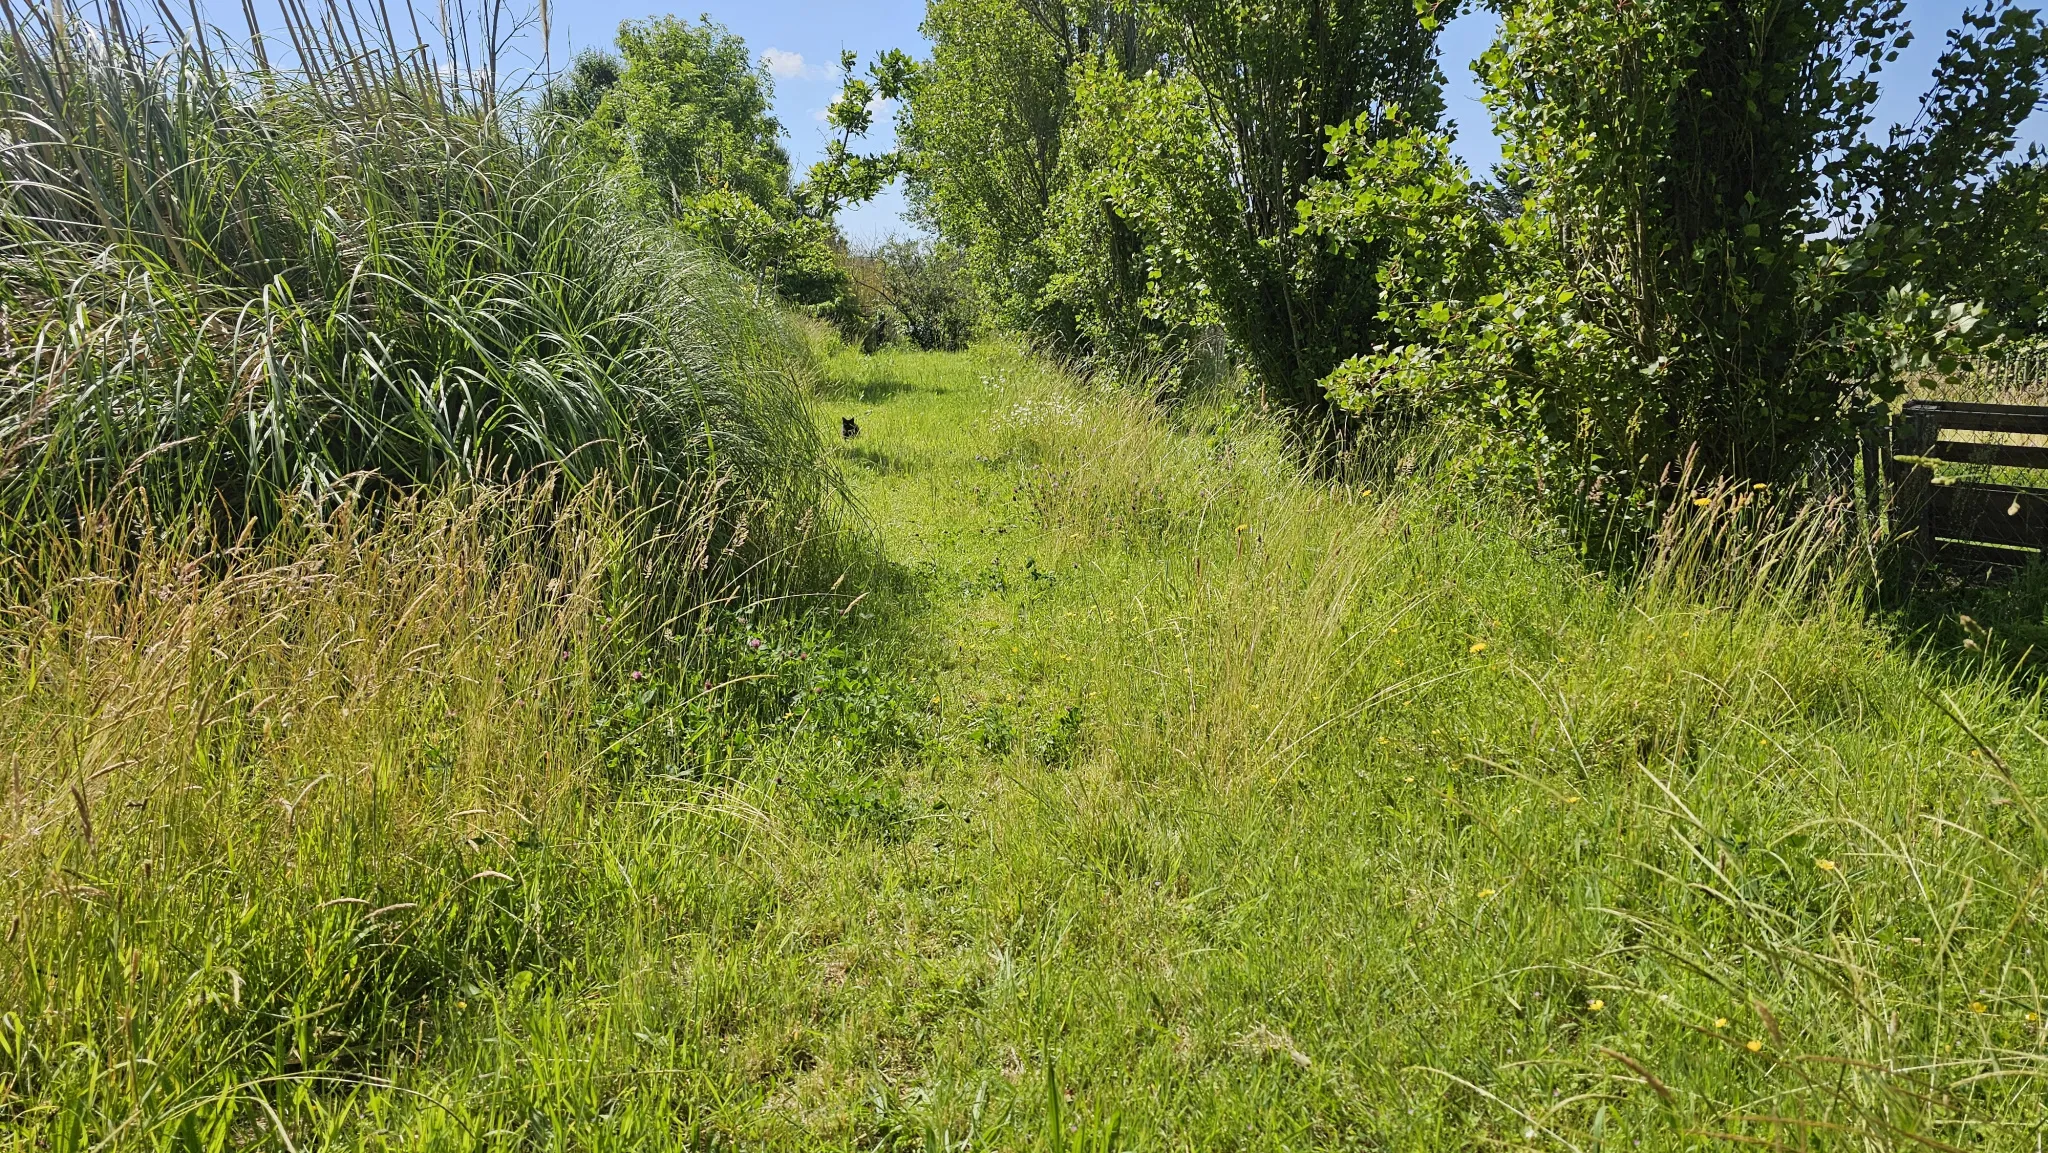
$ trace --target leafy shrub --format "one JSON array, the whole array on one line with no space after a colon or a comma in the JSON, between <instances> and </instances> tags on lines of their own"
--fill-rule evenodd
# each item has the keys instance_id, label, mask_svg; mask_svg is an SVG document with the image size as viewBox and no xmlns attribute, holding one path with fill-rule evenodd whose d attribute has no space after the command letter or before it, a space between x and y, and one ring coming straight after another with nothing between
<instances>
[{"instance_id":1,"label":"leafy shrub","mask_svg":"<svg viewBox=\"0 0 2048 1153\"><path fill-rule=\"evenodd\" d=\"M849 343L870 351L886 340L887 324L875 307L863 300L838 248L837 239L827 224L809 217L776 216L748 197L724 190L707 193L684 206L678 218L682 228L719 251L785 299L833 325Z\"/></svg>"},{"instance_id":2,"label":"leafy shrub","mask_svg":"<svg viewBox=\"0 0 2048 1153\"><path fill-rule=\"evenodd\" d=\"M941 241L893 240L850 256L849 265L864 292L875 302L875 311L886 317L890 336L900 335L924 350L957 350L965 347L980 325L979 301L960 252Z\"/></svg>"},{"instance_id":3,"label":"leafy shrub","mask_svg":"<svg viewBox=\"0 0 2048 1153\"><path fill-rule=\"evenodd\" d=\"M1536 0L1507 9L1499 39L1482 61L1490 108L1505 142L1503 180L1518 202L1494 220L1478 196L1446 203L1437 230L1444 248L1489 247L1489 275L1418 277L1394 303L1397 329L1326 381L1334 400L1358 410L1390 395L1471 417L1491 431L1487 467L1540 490L1561 509L1620 501L1645 528L1680 470L1780 480L1839 467L1851 425L1918 373L1941 368L1968 347L1980 310L1926 290L1927 231L1954 214L1953 190L1976 185L2036 101L2043 43L2037 17L1994 0L1955 35L1918 121L1881 145L1866 138L1879 70L1908 36L1901 6L1861 0L1811 0L1788 7L1702 0L1663 4ZM1442 160L1375 199L1389 170L1361 136L1333 140L1357 203L1412 204L1414 190L1453 184ZM1309 224L1365 242L1380 219L1338 199L1312 201Z\"/></svg>"}]
</instances>

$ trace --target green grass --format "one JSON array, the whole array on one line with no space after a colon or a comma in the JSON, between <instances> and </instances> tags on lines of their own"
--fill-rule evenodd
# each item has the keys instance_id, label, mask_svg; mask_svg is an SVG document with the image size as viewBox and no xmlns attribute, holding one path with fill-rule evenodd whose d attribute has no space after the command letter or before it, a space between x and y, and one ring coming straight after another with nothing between
<instances>
[{"instance_id":1,"label":"green grass","mask_svg":"<svg viewBox=\"0 0 2048 1153\"><path fill-rule=\"evenodd\" d=\"M496 51L443 62L412 40L427 17L404 6L347 6L285 20L293 45L236 47L196 28L128 23L118 4L82 11L68 1L6 10L9 32L0 58L0 390L0 549L27 555L113 504L173 529L191 516L211 519L224 537L287 520L294 505L434 486L454 477L493 482L552 474L563 491L599 478L630 493L654 531L690 532L704 519L752 562L804 538L832 495L804 400L811 367L798 332L725 262L685 243L671 225L604 179L550 122L495 103Z\"/></svg>"},{"instance_id":2,"label":"green grass","mask_svg":"<svg viewBox=\"0 0 2048 1153\"><path fill-rule=\"evenodd\" d=\"M835 451L872 534L872 556L829 595L768 606L711 606L644 650L621 649L605 589L634 547L594 501L569 537L520 531L516 493L481 520L454 501L341 534L281 534L224 576L167 553L119 578L85 549L46 601L6 621L0 723L11 782L0 881L11 924L0 950L0 1142L31 1148L291 1146L945 1149L1696 1148L1738 1138L1793 1148L2035 1148L2042 1124L2044 867L2039 699L1993 634L1931 643L1887 629L1825 583L1785 594L1686 554L1631 591L1590 575L1523 512L1456 494L1424 472L1374 486L1303 479L1259 416L1196 403L1168 415L990 345L962 354L832 355L817 420L856 416L864 433Z\"/></svg>"}]
</instances>

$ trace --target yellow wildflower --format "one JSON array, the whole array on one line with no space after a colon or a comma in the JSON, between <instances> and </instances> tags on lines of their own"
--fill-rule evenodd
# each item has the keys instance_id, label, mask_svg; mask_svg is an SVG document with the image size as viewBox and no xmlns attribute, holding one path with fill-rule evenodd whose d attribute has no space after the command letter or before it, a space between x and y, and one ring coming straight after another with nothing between
<instances>
[{"instance_id":1,"label":"yellow wildflower","mask_svg":"<svg viewBox=\"0 0 2048 1153\"><path fill-rule=\"evenodd\" d=\"M1725 1029L1729 1024L1729 1020L1724 1017L1717 1017L1714 1022L1714 1029Z\"/></svg>"},{"instance_id":2,"label":"yellow wildflower","mask_svg":"<svg viewBox=\"0 0 2048 1153\"><path fill-rule=\"evenodd\" d=\"M1475 642L1470 646L1469 653L1476 654L1485 651L1488 646L1484 640Z\"/></svg>"},{"instance_id":3,"label":"yellow wildflower","mask_svg":"<svg viewBox=\"0 0 2048 1153\"><path fill-rule=\"evenodd\" d=\"M1603 999L1594 998L1588 1002L1588 1007L1590 1011L1597 1012L1604 1011L1605 1003Z\"/></svg>"},{"instance_id":4,"label":"yellow wildflower","mask_svg":"<svg viewBox=\"0 0 2048 1153\"><path fill-rule=\"evenodd\" d=\"M1490 898L1495 895L1496 890L1489 888L1479 890L1478 896L1482 899Z\"/></svg>"},{"instance_id":5,"label":"yellow wildflower","mask_svg":"<svg viewBox=\"0 0 2048 1153\"><path fill-rule=\"evenodd\" d=\"M1974 1013L1983 1013L1987 1012L1987 1007L1984 1003L1972 1001L1969 1006L1970 1011Z\"/></svg>"},{"instance_id":6,"label":"yellow wildflower","mask_svg":"<svg viewBox=\"0 0 2048 1153\"><path fill-rule=\"evenodd\" d=\"M1563 803L1570 804L1574 804L1579 803L1582 799L1581 797L1574 795L1565 798Z\"/></svg>"},{"instance_id":7,"label":"yellow wildflower","mask_svg":"<svg viewBox=\"0 0 2048 1153\"><path fill-rule=\"evenodd\" d=\"M1745 1047L1752 1053L1760 1052L1763 1047L1763 1042L1759 1039L1752 1039L1747 1042Z\"/></svg>"},{"instance_id":8,"label":"yellow wildflower","mask_svg":"<svg viewBox=\"0 0 2048 1153\"><path fill-rule=\"evenodd\" d=\"M1693 503L1696 507L1703 508L1708 507L1712 502L1709 498L1703 497L1695 499Z\"/></svg>"},{"instance_id":9,"label":"yellow wildflower","mask_svg":"<svg viewBox=\"0 0 2048 1153\"><path fill-rule=\"evenodd\" d=\"M1817 868L1824 872L1833 871L1837 868L1836 862L1830 859L1822 858L1817 858L1815 862Z\"/></svg>"}]
</instances>

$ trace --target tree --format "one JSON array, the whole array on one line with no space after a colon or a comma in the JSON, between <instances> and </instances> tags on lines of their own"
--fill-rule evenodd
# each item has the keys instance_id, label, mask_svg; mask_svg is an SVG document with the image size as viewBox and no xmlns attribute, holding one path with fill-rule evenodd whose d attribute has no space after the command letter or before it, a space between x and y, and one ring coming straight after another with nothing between
<instances>
[{"instance_id":1,"label":"tree","mask_svg":"<svg viewBox=\"0 0 2048 1153\"><path fill-rule=\"evenodd\" d=\"M1908 38L1900 0L1516 0L1502 5L1501 36L1479 65L1504 147L1502 182L1520 195L1520 210L1500 226L1499 279L1491 289L1412 302L1406 335L1350 364L1337 382L1352 391L1448 397L1504 430L1494 458L1528 471L1566 504L1598 492L1653 506L1659 478L1683 459L1710 473L1781 479L1803 471L1842 436L1859 407L1896 392L1904 376L1953 352L1977 319L1969 305L1935 298L1919 281L1948 189L1978 181L2037 99L2041 45L2035 16L1995 0L1954 38L1919 124L1880 144L1867 138L1878 72Z\"/></svg>"},{"instance_id":2,"label":"tree","mask_svg":"<svg viewBox=\"0 0 2048 1153\"><path fill-rule=\"evenodd\" d=\"M1925 279L1952 298L1981 302L2006 329L2037 336L2048 332L2048 168L2037 155L2003 167L1988 181L1972 191L1967 203L1931 232Z\"/></svg>"},{"instance_id":3,"label":"tree","mask_svg":"<svg viewBox=\"0 0 2048 1153\"><path fill-rule=\"evenodd\" d=\"M1436 128L1442 108L1433 19L1408 0L1157 0L1145 13L1171 48L1156 68L1134 77L1097 69L1085 75L1077 135L1093 140L1104 161L1095 179L1083 185L1149 238L1157 254L1149 271L1160 296L1179 299L1181 316L1214 315L1272 398L1313 410L1324 402L1319 381L1348 354L1374 341L1379 325L1379 269L1375 261L1319 232L1300 229L1299 206L1311 186L1328 172L1327 129L1340 123L1372 139Z\"/></svg>"},{"instance_id":4,"label":"tree","mask_svg":"<svg viewBox=\"0 0 2048 1153\"><path fill-rule=\"evenodd\" d=\"M1147 0L1091 5L1032 0L934 0L925 27L936 48L914 88L905 135L913 147L913 189L943 234L959 246L1001 314L1051 342L1114 361L1174 356L1197 332L1219 323L1270 393L1289 405L1318 406L1320 378L1376 330L1377 271L1320 234L1298 231L1297 206L1310 183L1326 171L1325 129L1361 117L1367 135L1434 126L1441 110L1432 21L1406 0Z\"/></svg>"},{"instance_id":5,"label":"tree","mask_svg":"<svg viewBox=\"0 0 2048 1153\"><path fill-rule=\"evenodd\" d=\"M681 216L695 197L716 190L734 191L771 210L790 202L790 164L780 143L781 125L770 113L774 85L766 69L754 63L743 40L707 18L694 25L666 16L621 24L617 44L625 67L603 90L585 123L587 138L599 154ZM598 60L587 69L574 69L562 99L566 102L584 84L603 78Z\"/></svg>"},{"instance_id":6,"label":"tree","mask_svg":"<svg viewBox=\"0 0 2048 1153\"><path fill-rule=\"evenodd\" d=\"M1001 321L1046 343L1072 350L1081 334L1072 300L1047 288L1057 269L1048 241L1054 197L1076 169L1065 164L1065 140L1074 104L1074 68L1086 61L1136 74L1158 59L1159 50L1130 3L1070 3L1065 0L929 0L924 30L934 49L910 83L899 131L914 207L963 257ZM1129 257L1136 242L1110 216L1096 216L1117 252Z\"/></svg>"},{"instance_id":7,"label":"tree","mask_svg":"<svg viewBox=\"0 0 2048 1153\"><path fill-rule=\"evenodd\" d=\"M587 120L594 115L602 99L618 82L625 68L624 62L611 53L593 49L585 49L576 55L568 71L554 80L542 97L542 111L580 121Z\"/></svg>"},{"instance_id":8,"label":"tree","mask_svg":"<svg viewBox=\"0 0 2048 1153\"><path fill-rule=\"evenodd\" d=\"M888 50L871 63L867 80L856 75L857 53L844 50L840 60L842 91L827 109L827 123L839 132L827 145L826 156L813 164L796 193L797 202L810 217L830 221L841 207L870 201L904 169L899 153L864 154L853 151L853 141L865 138L873 126L875 105L882 100L898 100L909 85L916 64L902 50Z\"/></svg>"},{"instance_id":9,"label":"tree","mask_svg":"<svg viewBox=\"0 0 2048 1153\"><path fill-rule=\"evenodd\" d=\"M864 156L850 147L872 127L871 100L898 96L913 66L902 52L885 53L871 68L872 84L854 76L855 55L842 56L843 90L830 115L841 134L801 186L792 189L789 160L779 141L782 128L769 112L773 96L772 77L753 61L743 40L707 18L694 25L664 17L621 24L617 54L583 52L543 98L543 110L578 122L577 132L593 156L671 215L681 227L790 300L833 322L848 338L867 346L880 330L877 317L864 310L842 258L844 246L832 223L840 208L872 198L897 172L895 155Z\"/></svg>"}]
</instances>

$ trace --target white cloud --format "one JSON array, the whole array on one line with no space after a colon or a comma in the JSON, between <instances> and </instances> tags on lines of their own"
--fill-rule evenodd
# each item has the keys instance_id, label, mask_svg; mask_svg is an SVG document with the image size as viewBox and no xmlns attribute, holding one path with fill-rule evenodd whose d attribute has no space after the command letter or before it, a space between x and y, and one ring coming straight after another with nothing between
<instances>
[{"instance_id":1,"label":"white cloud","mask_svg":"<svg viewBox=\"0 0 2048 1153\"><path fill-rule=\"evenodd\" d=\"M782 78L795 78L807 75L808 70L802 54L769 47L761 53L761 59L772 75Z\"/></svg>"}]
</instances>

